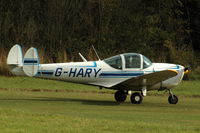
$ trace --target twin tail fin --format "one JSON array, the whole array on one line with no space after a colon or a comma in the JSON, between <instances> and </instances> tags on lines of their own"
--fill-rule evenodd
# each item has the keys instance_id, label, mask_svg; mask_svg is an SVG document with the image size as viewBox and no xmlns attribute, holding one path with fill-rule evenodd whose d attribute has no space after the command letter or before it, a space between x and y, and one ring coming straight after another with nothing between
<instances>
[{"instance_id":1,"label":"twin tail fin","mask_svg":"<svg viewBox=\"0 0 200 133\"><path fill-rule=\"evenodd\" d=\"M9 52L7 59L7 65L8 65L11 72L16 75L26 75L31 77L35 76L38 72L39 68L39 58L38 54L37 49L32 47L27 50L24 57L23 56L22 49L20 45L17 44L13 46Z\"/></svg>"}]
</instances>

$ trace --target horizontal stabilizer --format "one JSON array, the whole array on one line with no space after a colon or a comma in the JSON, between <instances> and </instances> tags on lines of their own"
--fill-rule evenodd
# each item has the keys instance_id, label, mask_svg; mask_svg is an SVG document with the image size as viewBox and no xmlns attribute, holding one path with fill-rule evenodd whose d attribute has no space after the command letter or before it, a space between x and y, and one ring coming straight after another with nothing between
<instances>
[{"instance_id":1,"label":"horizontal stabilizer","mask_svg":"<svg viewBox=\"0 0 200 133\"><path fill-rule=\"evenodd\" d=\"M38 53L36 48L30 47L32 48L28 49L24 57L23 64L23 70L26 75L31 77L35 76L38 72L39 66L39 60Z\"/></svg>"}]
</instances>

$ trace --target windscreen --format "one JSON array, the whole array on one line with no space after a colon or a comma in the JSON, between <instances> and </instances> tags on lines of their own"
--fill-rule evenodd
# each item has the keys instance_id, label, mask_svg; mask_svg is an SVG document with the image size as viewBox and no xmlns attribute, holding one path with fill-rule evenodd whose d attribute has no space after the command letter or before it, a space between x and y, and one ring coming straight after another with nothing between
<instances>
[{"instance_id":1,"label":"windscreen","mask_svg":"<svg viewBox=\"0 0 200 133\"><path fill-rule=\"evenodd\" d=\"M143 56L143 67L144 69L149 67L153 64L152 63L147 57Z\"/></svg>"}]
</instances>

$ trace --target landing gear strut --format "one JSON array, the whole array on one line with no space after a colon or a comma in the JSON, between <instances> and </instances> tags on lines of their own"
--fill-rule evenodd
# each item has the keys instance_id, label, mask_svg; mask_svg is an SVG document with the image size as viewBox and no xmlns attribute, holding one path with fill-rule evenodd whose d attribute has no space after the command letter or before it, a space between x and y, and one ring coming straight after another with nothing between
<instances>
[{"instance_id":1,"label":"landing gear strut","mask_svg":"<svg viewBox=\"0 0 200 133\"><path fill-rule=\"evenodd\" d=\"M116 101L120 103L125 101L127 97L127 95L125 91L120 90L116 92L114 96Z\"/></svg>"},{"instance_id":2,"label":"landing gear strut","mask_svg":"<svg viewBox=\"0 0 200 133\"><path fill-rule=\"evenodd\" d=\"M175 94L174 96L173 94L170 89L169 92L170 96L168 98L168 102L171 104L177 104L178 102L178 98Z\"/></svg>"}]
</instances>

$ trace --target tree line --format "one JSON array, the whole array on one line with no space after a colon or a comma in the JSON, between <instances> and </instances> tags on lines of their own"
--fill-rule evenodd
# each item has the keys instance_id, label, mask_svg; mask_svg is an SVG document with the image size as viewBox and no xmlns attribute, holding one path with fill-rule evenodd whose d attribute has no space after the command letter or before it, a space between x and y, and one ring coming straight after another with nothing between
<instances>
[{"instance_id":1,"label":"tree line","mask_svg":"<svg viewBox=\"0 0 200 133\"><path fill-rule=\"evenodd\" d=\"M192 67L197 67L199 62L200 40L199 36L200 32L199 20L200 12L200 2L197 0L0 0L0 52L1 60L5 60L5 57L11 47L15 44L21 44L25 50L32 46L38 48L41 59L43 63L50 62L79 61L78 51L91 60L95 58L91 45L94 45L100 57L103 58L126 52L135 52L143 54L155 61L160 62L170 62L184 65Z\"/></svg>"}]
</instances>

